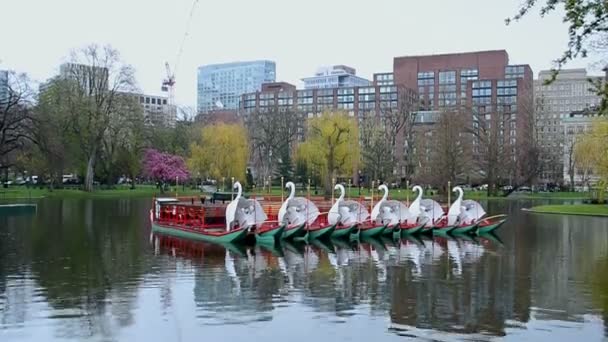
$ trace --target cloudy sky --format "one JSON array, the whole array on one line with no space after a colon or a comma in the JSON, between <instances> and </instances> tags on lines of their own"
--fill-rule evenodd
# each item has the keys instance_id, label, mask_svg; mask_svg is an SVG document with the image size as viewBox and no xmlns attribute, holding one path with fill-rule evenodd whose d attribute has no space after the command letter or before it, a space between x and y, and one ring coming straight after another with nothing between
<instances>
[{"instance_id":1,"label":"cloudy sky","mask_svg":"<svg viewBox=\"0 0 608 342\"><path fill-rule=\"evenodd\" d=\"M370 78L373 72L391 71L394 56L500 49L508 50L511 63L529 63L535 74L552 66L551 61L560 55L567 42L567 28L561 21L561 15L553 15L541 20L536 12L518 23L506 26L503 19L515 13L522 0L378 0L372 1L350 0L312 0L302 1L280 0L198 0L177 72L176 97L177 103L196 106L196 70L198 66L213 63L254 59L271 59L277 62L277 80L286 81L300 85L300 78L310 75L321 65L346 64L355 67L359 75ZM193 0L0 0L0 69L11 69L27 72L37 81L43 81L57 72L59 64L65 60L70 50L92 43L110 44L120 51L124 60L135 67L140 88L149 94L160 94L160 83L165 74L164 61L175 64L178 50L184 36ZM589 60L571 62L571 67L587 67Z\"/></svg>"}]
</instances>

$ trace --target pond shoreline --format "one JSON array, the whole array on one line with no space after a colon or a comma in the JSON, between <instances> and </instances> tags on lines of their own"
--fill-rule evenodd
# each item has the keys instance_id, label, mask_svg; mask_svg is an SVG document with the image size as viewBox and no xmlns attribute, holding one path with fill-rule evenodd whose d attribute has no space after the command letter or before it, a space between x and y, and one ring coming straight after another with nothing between
<instances>
[{"instance_id":1,"label":"pond shoreline","mask_svg":"<svg viewBox=\"0 0 608 342\"><path fill-rule=\"evenodd\" d=\"M608 217L608 206L600 204L581 204L577 205L545 205L537 206L530 208L522 208L522 211L534 213L547 214L572 215L583 216L604 217Z\"/></svg>"}]
</instances>

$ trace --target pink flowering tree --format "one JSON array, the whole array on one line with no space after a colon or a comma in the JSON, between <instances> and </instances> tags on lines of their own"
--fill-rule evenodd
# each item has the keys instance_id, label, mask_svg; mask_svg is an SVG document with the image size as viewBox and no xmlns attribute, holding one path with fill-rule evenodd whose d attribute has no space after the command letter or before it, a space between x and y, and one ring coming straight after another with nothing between
<instances>
[{"instance_id":1,"label":"pink flowering tree","mask_svg":"<svg viewBox=\"0 0 608 342\"><path fill-rule=\"evenodd\" d=\"M179 156L161 152L154 149L149 149L145 151L143 163L143 172L144 176L151 178L161 183L161 192L164 191L164 185L178 180L181 182L186 182L190 176L183 158Z\"/></svg>"}]
</instances>

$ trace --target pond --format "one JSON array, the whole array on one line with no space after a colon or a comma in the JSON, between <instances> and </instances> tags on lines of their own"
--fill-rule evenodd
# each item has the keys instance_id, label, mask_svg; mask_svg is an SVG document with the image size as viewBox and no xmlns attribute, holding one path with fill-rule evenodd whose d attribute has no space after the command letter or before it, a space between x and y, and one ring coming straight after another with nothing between
<instances>
[{"instance_id":1,"label":"pond","mask_svg":"<svg viewBox=\"0 0 608 342\"><path fill-rule=\"evenodd\" d=\"M520 208L542 203L522 200L483 202L489 214L508 213L509 221L498 230L497 238L451 239L370 240L358 245L327 242L310 246L289 244L273 249L242 246L222 247L151 235L148 219L151 200L141 199L109 200L48 200L39 201L36 213L0 217L0 341L196 341L207 340L326 341L400 341L420 338L435 340L604 340L608 334L608 220L603 218L541 215L522 212Z\"/></svg>"}]
</instances>

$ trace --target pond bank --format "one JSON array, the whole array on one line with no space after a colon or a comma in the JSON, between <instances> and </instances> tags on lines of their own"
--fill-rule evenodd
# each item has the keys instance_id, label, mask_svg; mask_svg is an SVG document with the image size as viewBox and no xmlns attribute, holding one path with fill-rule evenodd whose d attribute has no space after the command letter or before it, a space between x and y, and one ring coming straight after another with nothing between
<instances>
[{"instance_id":1,"label":"pond bank","mask_svg":"<svg viewBox=\"0 0 608 342\"><path fill-rule=\"evenodd\" d=\"M578 205L543 205L534 207L527 209L521 209L529 212L538 213L569 215L596 216L604 217L608 217L608 206L599 204L580 204Z\"/></svg>"}]
</instances>

